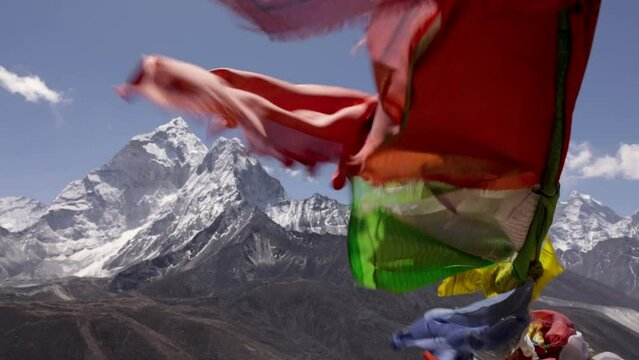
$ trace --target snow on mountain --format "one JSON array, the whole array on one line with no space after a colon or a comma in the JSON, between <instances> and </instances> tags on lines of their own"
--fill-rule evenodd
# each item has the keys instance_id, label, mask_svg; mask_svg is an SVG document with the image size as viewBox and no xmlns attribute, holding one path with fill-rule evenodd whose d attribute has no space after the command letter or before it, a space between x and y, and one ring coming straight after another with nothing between
<instances>
[{"instance_id":1,"label":"snow on mountain","mask_svg":"<svg viewBox=\"0 0 639 360\"><path fill-rule=\"evenodd\" d=\"M0 197L0 227L12 232L17 232L23 230L37 222L46 212L46 206L38 201L22 197Z\"/></svg>"},{"instance_id":2,"label":"snow on mountain","mask_svg":"<svg viewBox=\"0 0 639 360\"><path fill-rule=\"evenodd\" d=\"M171 201L161 208L154 217L148 218L145 226L139 229L126 243L116 255L108 260L103 266L108 272L102 272L95 267L80 274L82 275L103 276L134 263L151 258L163 253L181 248L196 234L208 225L228 207L236 207L245 201L263 209L269 201L282 201L286 195L280 183L266 173L255 158L250 155L237 139L220 138L213 146L180 189L172 195Z\"/></svg>"},{"instance_id":3,"label":"snow on mountain","mask_svg":"<svg viewBox=\"0 0 639 360\"><path fill-rule=\"evenodd\" d=\"M24 279L58 277L71 275L105 277L130 266L182 248L197 234L209 226L226 209L248 204L257 208L286 230L321 234L346 235L350 209L336 201L317 194L305 200L291 199L277 179L270 176L238 139L219 138L209 150L189 129L184 119L176 119L147 134L136 136L107 163L82 179L71 182L46 210L42 204L23 198L1 198L0 204L0 278ZM615 238L639 239L639 213L623 218L591 196L574 192L567 201L559 203L551 231L557 248L564 253L569 250L579 254L589 252L603 241Z\"/></svg>"},{"instance_id":4,"label":"snow on mountain","mask_svg":"<svg viewBox=\"0 0 639 360\"><path fill-rule=\"evenodd\" d=\"M114 252L118 251L142 229L148 225L148 220L155 217L185 183L206 154L206 146L189 130L185 120L175 119L150 133L136 136L107 163L82 179L71 182L56 198L41 219L14 239L0 238L0 249L6 250L0 260L0 264L10 276L21 278L66 276L76 274L86 267L94 267Z\"/></svg>"},{"instance_id":5,"label":"snow on mountain","mask_svg":"<svg viewBox=\"0 0 639 360\"><path fill-rule=\"evenodd\" d=\"M30 226L24 225L23 233L0 235L0 278L26 279L60 277L71 275L105 277L131 265L183 247L199 232L210 225L225 209L247 203L258 208L287 230L335 234L345 234L349 209L333 200L317 195L305 200L290 199L279 182L265 171L255 157L251 156L238 139L220 138L208 152L206 146L189 130L185 120L176 119L150 133L136 136L106 164L80 180L73 181L58 195L51 206ZM18 225L13 216L7 225L0 225L10 231Z\"/></svg>"},{"instance_id":6,"label":"snow on mountain","mask_svg":"<svg viewBox=\"0 0 639 360\"><path fill-rule=\"evenodd\" d=\"M618 231L626 236L639 239L639 210L630 216L624 217L619 223L615 224Z\"/></svg>"},{"instance_id":7,"label":"snow on mountain","mask_svg":"<svg viewBox=\"0 0 639 360\"><path fill-rule=\"evenodd\" d=\"M288 199L282 202L267 207L266 214L278 224L288 230L293 230L302 232L309 231L320 234L346 235L349 217L349 210L348 206L341 204L334 200L319 194L315 194L311 197L304 200L296 200Z\"/></svg>"},{"instance_id":8,"label":"snow on mountain","mask_svg":"<svg viewBox=\"0 0 639 360\"><path fill-rule=\"evenodd\" d=\"M193 170L206 154L206 146L189 130L185 120L176 119L148 134L136 136L106 164L97 170L91 172L85 178L71 182L57 197L49 208L45 217L47 223L61 238L75 241L89 239L100 244L119 236L124 232L138 227L144 224L150 215L170 199L176 191L184 185Z\"/></svg>"},{"instance_id":9,"label":"snow on mountain","mask_svg":"<svg viewBox=\"0 0 639 360\"><path fill-rule=\"evenodd\" d=\"M639 211L632 216L624 217L619 216L611 209L589 195L573 191L567 200L559 203L556 210L553 224L550 230L551 235L557 248L563 251L573 249L582 252L590 251L600 242L608 239L626 237L639 237Z\"/></svg>"},{"instance_id":10,"label":"snow on mountain","mask_svg":"<svg viewBox=\"0 0 639 360\"><path fill-rule=\"evenodd\" d=\"M237 139L220 138L213 145L211 149L172 200L153 218L147 221L147 226L134 235L122 249L102 267L109 272L84 271L80 275L107 275L134 263L146 260L165 253L183 248L198 232L207 227L224 211L229 208L236 208L246 203L258 208L287 230L321 233L345 233L348 213L345 207L328 198L315 196L306 200L289 199L280 182L269 175L260 164Z\"/></svg>"},{"instance_id":11,"label":"snow on mountain","mask_svg":"<svg viewBox=\"0 0 639 360\"><path fill-rule=\"evenodd\" d=\"M558 250L558 255L565 267L591 279L605 283L629 295L639 297L639 210L630 216L622 217L606 206L589 195L573 192L566 201L558 204L553 223L550 233Z\"/></svg>"}]
</instances>

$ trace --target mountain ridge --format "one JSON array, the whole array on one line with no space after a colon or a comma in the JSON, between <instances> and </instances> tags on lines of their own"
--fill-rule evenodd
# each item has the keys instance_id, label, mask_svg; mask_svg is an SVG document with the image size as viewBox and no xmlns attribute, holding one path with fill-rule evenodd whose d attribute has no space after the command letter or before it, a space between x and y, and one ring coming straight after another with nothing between
<instances>
[{"instance_id":1,"label":"mountain ridge","mask_svg":"<svg viewBox=\"0 0 639 360\"><path fill-rule=\"evenodd\" d=\"M556 210L554 220L549 232L557 251L558 256L565 267L589 278L612 286L626 294L639 298L639 211L624 217L620 216L601 202L589 195L573 191L567 200L559 203Z\"/></svg>"},{"instance_id":2,"label":"mountain ridge","mask_svg":"<svg viewBox=\"0 0 639 360\"><path fill-rule=\"evenodd\" d=\"M464 306L481 295L438 298L434 285L402 296L355 286L349 266L345 234L348 221L348 207L319 194L301 201L289 198L280 182L269 176L237 139L221 138L208 150L192 138L184 120L175 120L153 132L134 137L113 160L63 191L51 216L45 215L19 233L0 229L0 355L9 359L137 359L141 358L238 360L243 359L409 359L421 356L415 349L394 354L387 343L389 333L411 322L428 308ZM639 318L637 301L612 288L568 270L548 285L542 298L532 307L557 309L568 315L596 351L612 350L630 360L639 337L631 322ZM580 246L557 252L566 260L571 250L584 265L601 258L617 259L603 265L619 265L619 245L603 238L583 253ZM578 208L567 203L556 215L567 222L594 214L596 221L615 221L615 216L588 207L604 205L581 198ZM117 225L111 232L93 239L86 238L110 223ZM126 164L133 166L127 172L144 171L126 179L116 177ZM482 360L504 359L503 353L480 354ZM59 277L42 278L49 271ZM124 215L115 210L128 206Z\"/></svg>"},{"instance_id":3,"label":"mountain ridge","mask_svg":"<svg viewBox=\"0 0 639 360\"><path fill-rule=\"evenodd\" d=\"M108 277L131 265L183 247L196 233L206 227L227 207L233 207L245 202L256 206L285 228L305 232L345 234L348 216L346 206L328 198L315 196L302 200L291 199L280 183L266 172L257 159L250 154L238 139L219 138L209 150L191 131L184 120L177 118L151 132L135 136L105 164L81 179L73 181L64 188L49 207L32 217L32 223L16 232L6 228L0 235L0 250L4 250L4 256L0 256L0 278L56 278L70 275Z\"/></svg>"},{"instance_id":4,"label":"mountain ridge","mask_svg":"<svg viewBox=\"0 0 639 360\"><path fill-rule=\"evenodd\" d=\"M70 276L111 277L131 266L179 251L229 207L253 206L286 230L327 235L346 235L350 208L319 193L302 200L292 199L278 180L272 177L238 140L220 137L209 149L191 132L183 119L176 118L148 133L135 136L106 163L83 178L69 183L49 206L24 198L0 198L0 214L14 214L3 219L16 219L16 210L25 214L25 222L2 227L0 231L0 280L14 279L53 278ZM596 280L607 282L606 274L616 274L613 283L627 294L639 296L639 262L633 254L639 253L639 210L630 216L622 217L593 197L575 191L558 204L550 231L559 257L566 267ZM613 244L620 244L626 252L620 254ZM616 261L599 262L615 255Z\"/></svg>"}]
</instances>

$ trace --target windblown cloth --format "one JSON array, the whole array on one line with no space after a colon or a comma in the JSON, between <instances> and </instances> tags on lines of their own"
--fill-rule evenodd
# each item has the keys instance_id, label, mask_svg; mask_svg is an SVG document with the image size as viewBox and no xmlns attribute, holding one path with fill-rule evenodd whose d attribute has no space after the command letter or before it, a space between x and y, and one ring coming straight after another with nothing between
<instances>
[{"instance_id":1,"label":"windblown cloth","mask_svg":"<svg viewBox=\"0 0 639 360\"><path fill-rule=\"evenodd\" d=\"M298 162L311 168L322 162L339 164L332 185L340 189L349 178L353 194L348 240L350 264L355 279L364 286L398 292L409 291L446 278L460 286L449 287L443 294L490 288L490 293L502 293L543 275L542 248L559 194L559 180L569 141L572 115L590 52L600 0L517 0L220 0L260 31L276 39L294 39L322 33L352 22L367 22L366 38L377 86L377 95L320 85L294 85L262 75L229 69L207 70L172 59L155 56L144 58L138 74L118 90L124 98L138 93L163 106L177 108L210 120L212 128L240 126L255 151L276 157L289 165ZM466 272L482 268L479 278Z\"/></svg>"},{"instance_id":2,"label":"windblown cloth","mask_svg":"<svg viewBox=\"0 0 639 360\"><path fill-rule=\"evenodd\" d=\"M530 318L528 311L528 305L531 299L533 286L530 282L522 286L503 294L488 298L460 309L431 309L407 328L395 332L391 338L391 344L397 350L407 347L418 347L425 350L440 360L473 360L473 354L479 351L494 350L500 350L510 341L516 340L528 325Z\"/></svg>"}]
</instances>

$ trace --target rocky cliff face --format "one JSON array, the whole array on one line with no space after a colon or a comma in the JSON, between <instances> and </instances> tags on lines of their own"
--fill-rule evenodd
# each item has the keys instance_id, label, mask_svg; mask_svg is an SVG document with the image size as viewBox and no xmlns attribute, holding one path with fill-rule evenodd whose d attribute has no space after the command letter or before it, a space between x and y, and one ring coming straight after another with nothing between
<instances>
[{"instance_id":1,"label":"rocky cliff face","mask_svg":"<svg viewBox=\"0 0 639 360\"><path fill-rule=\"evenodd\" d=\"M615 287L615 289L639 298L639 211L630 216L622 217L618 215L611 209L589 195L573 192L565 202L560 202L558 206L550 233L558 250L558 254L565 267L587 277Z\"/></svg>"},{"instance_id":2,"label":"rocky cliff face","mask_svg":"<svg viewBox=\"0 0 639 360\"><path fill-rule=\"evenodd\" d=\"M3 198L0 202L0 213L4 229L0 238L0 276L4 278L37 279L76 276L108 277L129 266L181 249L198 233L207 227L226 209L248 204L258 209L286 229L319 234L344 234L348 217L347 208L333 200L317 195L302 201L289 198L279 182L267 174L260 164L242 145L239 140L221 138L208 150L181 119L176 119L150 133L136 136L106 164L79 180L73 181L60 193L49 207L25 199Z\"/></svg>"},{"instance_id":3,"label":"rocky cliff face","mask_svg":"<svg viewBox=\"0 0 639 360\"><path fill-rule=\"evenodd\" d=\"M7 231L19 232L29 227L39 220L43 216L46 211L46 206L38 201L22 197L2 197L0 200L0 227Z\"/></svg>"}]
</instances>

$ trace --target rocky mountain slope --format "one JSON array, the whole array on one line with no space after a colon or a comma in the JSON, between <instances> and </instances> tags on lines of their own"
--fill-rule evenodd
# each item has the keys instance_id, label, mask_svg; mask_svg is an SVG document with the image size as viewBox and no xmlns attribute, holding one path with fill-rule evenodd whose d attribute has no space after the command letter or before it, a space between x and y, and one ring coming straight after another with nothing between
<instances>
[{"instance_id":1,"label":"rocky mountain slope","mask_svg":"<svg viewBox=\"0 0 639 360\"><path fill-rule=\"evenodd\" d=\"M21 230L13 221L0 229L0 359L294 359L418 359L418 351L392 352L387 337L394 330L411 322L427 309L437 306L453 307L467 304L478 297L437 298L434 287L401 296L362 289L353 284L348 263L345 234L348 217L348 208L319 194L305 200L290 199L278 181L269 176L237 140L219 139L209 150L191 133L183 120L176 119L148 134L135 137L111 161L80 180L70 183L48 208L34 206ZM611 350L632 360L639 342L639 305L635 299L569 270L551 283L534 307L558 309L572 318L595 352ZM576 193L559 206L553 232L563 259L580 272L594 271L589 277L603 276L616 268L635 269L633 248L636 244L636 217L621 218L592 198ZM485 353L481 360L504 359L500 353ZM635 283L606 282L611 285L631 288ZM610 238L608 234L622 234L619 238ZM628 272L615 273L620 279Z\"/></svg>"},{"instance_id":2,"label":"rocky mountain slope","mask_svg":"<svg viewBox=\"0 0 639 360\"><path fill-rule=\"evenodd\" d=\"M79 180L71 182L56 198L48 208L36 207L23 222L10 222L0 236L0 279L38 279L71 276L108 277L129 266L181 248L197 233L203 230L223 211L246 203L258 208L286 228L304 232L344 234L348 217L347 208L333 200L317 195L305 200L290 199L279 182L267 174L257 160L248 153L238 140L221 138L208 150L181 119L176 119L150 133L136 136L106 164ZM0 214L16 214L18 201L6 201L10 206L0 206ZM25 198L21 206L26 209L29 203Z\"/></svg>"},{"instance_id":3,"label":"rocky mountain slope","mask_svg":"<svg viewBox=\"0 0 639 360\"><path fill-rule=\"evenodd\" d=\"M550 233L558 250L558 254L566 268L592 279L608 284L625 293L639 298L639 210L630 216L622 217L618 215L611 209L589 195L573 192L566 201L558 204L553 224Z\"/></svg>"},{"instance_id":4,"label":"rocky mountain slope","mask_svg":"<svg viewBox=\"0 0 639 360\"><path fill-rule=\"evenodd\" d=\"M39 201L22 197L0 197L0 227L6 231L10 231L17 232L29 227L39 220L46 211L46 206Z\"/></svg>"}]
</instances>

